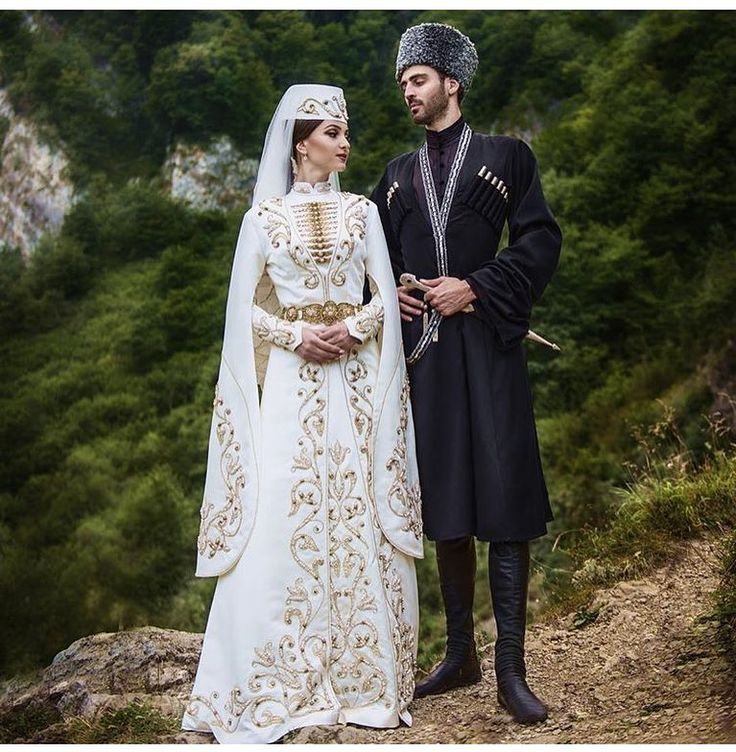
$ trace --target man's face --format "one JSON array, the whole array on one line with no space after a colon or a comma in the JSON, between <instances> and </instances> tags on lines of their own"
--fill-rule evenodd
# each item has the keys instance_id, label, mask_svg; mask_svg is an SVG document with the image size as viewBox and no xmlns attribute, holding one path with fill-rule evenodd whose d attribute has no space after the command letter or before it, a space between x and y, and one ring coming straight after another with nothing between
<instances>
[{"instance_id":1,"label":"man's face","mask_svg":"<svg viewBox=\"0 0 736 752\"><path fill-rule=\"evenodd\" d=\"M446 86L448 79L442 80L436 69L425 65L414 65L406 69L401 76L400 83L405 101L410 111L414 123L424 125L431 124L447 110L450 99Z\"/></svg>"}]
</instances>

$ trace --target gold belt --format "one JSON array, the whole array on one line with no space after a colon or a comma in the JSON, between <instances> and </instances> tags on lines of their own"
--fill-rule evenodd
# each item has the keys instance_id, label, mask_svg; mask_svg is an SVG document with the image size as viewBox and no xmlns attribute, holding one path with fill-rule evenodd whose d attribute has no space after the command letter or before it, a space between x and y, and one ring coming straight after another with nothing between
<instances>
[{"instance_id":1,"label":"gold belt","mask_svg":"<svg viewBox=\"0 0 736 752\"><path fill-rule=\"evenodd\" d=\"M333 324L357 313L362 309L362 305L343 302L339 303L329 300L324 303L314 303L303 306L288 306L283 309L282 317L289 322L300 320L313 324L323 324L328 326Z\"/></svg>"}]
</instances>

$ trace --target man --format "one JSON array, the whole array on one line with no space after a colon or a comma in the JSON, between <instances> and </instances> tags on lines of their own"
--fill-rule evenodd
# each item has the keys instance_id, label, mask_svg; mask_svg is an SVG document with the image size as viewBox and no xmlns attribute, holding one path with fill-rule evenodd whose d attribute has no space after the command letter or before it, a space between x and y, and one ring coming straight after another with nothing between
<instances>
[{"instance_id":1,"label":"man","mask_svg":"<svg viewBox=\"0 0 736 752\"><path fill-rule=\"evenodd\" d=\"M436 541L438 567L447 623L447 656L425 680L416 685L415 698L480 681L481 673L474 642L473 600L476 565L474 537L489 542L489 576L497 634L495 664L499 701L521 724L546 720L547 710L525 681L524 645L530 540L546 533L546 524L552 517L539 456L523 343L528 330L532 304L539 298L557 266L561 243L561 232L545 201L531 148L518 139L473 133L462 117L460 104L479 62L473 42L455 28L430 22L409 28L400 39L395 74L414 122L426 128L426 143L416 152L404 154L391 161L371 198L379 207L397 281L404 271L413 274L430 288L424 295L403 285L398 287L405 350L409 366L426 537ZM509 246L497 253L505 221L509 228Z\"/></svg>"}]
</instances>

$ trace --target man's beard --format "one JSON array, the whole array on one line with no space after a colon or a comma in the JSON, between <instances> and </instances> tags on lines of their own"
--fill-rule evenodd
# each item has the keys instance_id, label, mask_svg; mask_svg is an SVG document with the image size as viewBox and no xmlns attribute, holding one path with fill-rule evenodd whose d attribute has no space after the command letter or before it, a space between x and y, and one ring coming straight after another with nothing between
<instances>
[{"instance_id":1,"label":"man's beard","mask_svg":"<svg viewBox=\"0 0 736 752\"><path fill-rule=\"evenodd\" d=\"M412 118L415 124L424 125L430 124L444 114L449 105L450 98L441 87L435 95L423 101L423 110L415 116L412 113Z\"/></svg>"}]
</instances>

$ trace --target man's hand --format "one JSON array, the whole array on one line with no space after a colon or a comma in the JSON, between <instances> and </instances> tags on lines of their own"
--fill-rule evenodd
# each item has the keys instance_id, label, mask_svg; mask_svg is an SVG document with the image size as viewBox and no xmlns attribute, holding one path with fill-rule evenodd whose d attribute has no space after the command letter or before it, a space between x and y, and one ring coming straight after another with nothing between
<instances>
[{"instance_id":1,"label":"man's hand","mask_svg":"<svg viewBox=\"0 0 736 752\"><path fill-rule=\"evenodd\" d=\"M327 331L327 327L309 327L305 326L302 330L302 343L296 348L295 352L306 361L311 362L324 363L338 358L345 353L339 345L324 340L322 336L325 331Z\"/></svg>"},{"instance_id":2,"label":"man's hand","mask_svg":"<svg viewBox=\"0 0 736 752\"><path fill-rule=\"evenodd\" d=\"M422 314L427 308L426 304L422 301L412 296L410 293L411 288L402 285L397 288L398 301L402 320L407 321L411 321L414 317Z\"/></svg>"},{"instance_id":3,"label":"man's hand","mask_svg":"<svg viewBox=\"0 0 736 752\"><path fill-rule=\"evenodd\" d=\"M336 346L346 351L355 345L361 342L349 333L347 326L344 322L339 322L323 329L320 333L321 339L325 342Z\"/></svg>"},{"instance_id":4,"label":"man's hand","mask_svg":"<svg viewBox=\"0 0 736 752\"><path fill-rule=\"evenodd\" d=\"M425 293L425 301L444 316L450 316L462 310L472 301L476 300L476 296L469 284L465 281L457 278L442 276L434 279L421 279L420 281L434 289Z\"/></svg>"}]
</instances>

